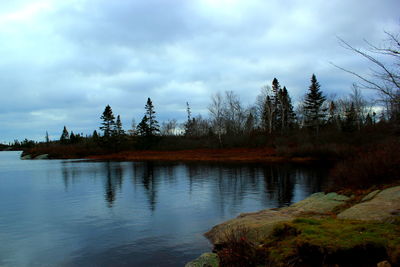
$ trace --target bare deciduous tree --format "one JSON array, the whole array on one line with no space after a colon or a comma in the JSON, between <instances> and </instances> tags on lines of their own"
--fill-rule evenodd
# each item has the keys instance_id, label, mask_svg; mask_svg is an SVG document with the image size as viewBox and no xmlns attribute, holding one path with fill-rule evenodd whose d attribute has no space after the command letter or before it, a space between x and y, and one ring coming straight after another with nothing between
<instances>
[{"instance_id":1,"label":"bare deciduous tree","mask_svg":"<svg viewBox=\"0 0 400 267\"><path fill-rule=\"evenodd\" d=\"M372 65L371 73L368 75L364 75L348 69L336 65L332 63L331 64L342 70L355 76L360 80L360 86L363 88L375 90L381 95L382 99L386 104L388 114L394 119L398 118L400 111L400 39L398 34L396 35L385 31L387 37L386 41L382 46L378 46L366 41L366 48L364 49L356 48L344 40L339 38L340 44L345 48L355 53L368 60Z\"/></svg>"}]
</instances>

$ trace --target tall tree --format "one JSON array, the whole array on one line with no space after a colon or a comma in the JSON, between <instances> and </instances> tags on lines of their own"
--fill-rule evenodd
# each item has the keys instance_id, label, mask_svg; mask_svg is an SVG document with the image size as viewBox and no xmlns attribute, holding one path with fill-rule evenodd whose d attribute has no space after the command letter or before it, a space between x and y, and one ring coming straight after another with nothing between
<instances>
[{"instance_id":1,"label":"tall tree","mask_svg":"<svg viewBox=\"0 0 400 267\"><path fill-rule=\"evenodd\" d=\"M194 119L191 118L191 112L190 107L188 102L186 102L187 112L187 120L184 124L184 131L185 129L184 135L187 136L192 136L193 134L193 127L195 122Z\"/></svg>"},{"instance_id":2,"label":"tall tree","mask_svg":"<svg viewBox=\"0 0 400 267\"><path fill-rule=\"evenodd\" d=\"M160 127L157 120L156 119L154 107L152 102L150 98L148 98L145 106L147 121L149 129L149 134L150 136L154 136L158 134L160 131Z\"/></svg>"},{"instance_id":3,"label":"tall tree","mask_svg":"<svg viewBox=\"0 0 400 267\"><path fill-rule=\"evenodd\" d=\"M212 102L208 108L209 111L211 116L212 124L212 129L214 133L218 136L219 144L222 145L222 135L224 131L223 124L224 120L223 119L223 99L220 93L218 93L212 96Z\"/></svg>"},{"instance_id":4,"label":"tall tree","mask_svg":"<svg viewBox=\"0 0 400 267\"><path fill-rule=\"evenodd\" d=\"M49 136L48 131L46 131L45 140L46 144L49 144L50 140L49 141Z\"/></svg>"},{"instance_id":5,"label":"tall tree","mask_svg":"<svg viewBox=\"0 0 400 267\"><path fill-rule=\"evenodd\" d=\"M115 123L114 135L119 137L125 135L125 132L122 127L122 123L120 118L120 114L119 116L118 114L117 119Z\"/></svg>"},{"instance_id":6,"label":"tall tree","mask_svg":"<svg viewBox=\"0 0 400 267\"><path fill-rule=\"evenodd\" d=\"M318 134L320 126L325 116L325 112L323 109L323 105L326 99L323 95L320 89L320 85L316 78L317 77L313 74L311 78L311 85L309 86L309 90L305 97L303 109L304 109L305 121L306 125L315 129L317 134Z\"/></svg>"},{"instance_id":7,"label":"tall tree","mask_svg":"<svg viewBox=\"0 0 400 267\"><path fill-rule=\"evenodd\" d=\"M160 127L157 120L155 114L154 107L150 98L148 98L145 107L145 114L140 123L138 124L137 129L138 135L146 137L150 137L155 136L160 132Z\"/></svg>"},{"instance_id":8,"label":"tall tree","mask_svg":"<svg viewBox=\"0 0 400 267\"><path fill-rule=\"evenodd\" d=\"M136 131L138 135L143 137L151 135L150 134L150 132L148 124L148 119L146 115L144 115L141 121L137 126L136 129Z\"/></svg>"},{"instance_id":9,"label":"tall tree","mask_svg":"<svg viewBox=\"0 0 400 267\"><path fill-rule=\"evenodd\" d=\"M350 132L354 131L356 127L357 123L357 113L353 102L351 102L350 109L349 107L346 111L344 124L343 129L344 130Z\"/></svg>"},{"instance_id":10,"label":"tall tree","mask_svg":"<svg viewBox=\"0 0 400 267\"><path fill-rule=\"evenodd\" d=\"M107 105L101 117L102 121L100 129L101 130L103 131L103 136L107 138L110 137L113 132L115 128L115 118L112 111L111 107L108 105Z\"/></svg>"},{"instance_id":11,"label":"tall tree","mask_svg":"<svg viewBox=\"0 0 400 267\"><path fill-rule=\"evenodd\" d=\"M70 138L69 133L66 127L67 126L64 126L61 137L60 138L60 142L63 144L69 143L68 142Z\"/></svg>"},{"instance_id":12,"label":"tall tree","mask_svg":"<svg viewBox=\"0 0 400 267\"><path fill-rule=\"evenodd\" d=\"M281 118L284 117L282 113L282 89L280 84L276 77L274 78L272 82L272 93L271 97L273 112L273 116L271 117L272 121L272 130L274 130L278 129L282 121Z\"/></svg>"}]
</instances>

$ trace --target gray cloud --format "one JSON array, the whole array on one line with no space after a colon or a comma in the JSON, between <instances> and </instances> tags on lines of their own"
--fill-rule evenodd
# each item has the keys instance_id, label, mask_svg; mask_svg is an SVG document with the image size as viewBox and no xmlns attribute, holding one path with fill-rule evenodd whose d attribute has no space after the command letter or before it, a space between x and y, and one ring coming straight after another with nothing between
<instances>
[{"instance_id":1,"label":"gray cloud","mask_svg":"<svg viewBox=\"0 0 400 267\"><path fill-rule=\"evenodd\" d=\"M315 73L326 93L346 94L355 78L329 65L330 61L366 74L369 70L367 63L338 45L338 36L358 47L364 46L363 39L379 43L384 37L383 30L398 32L400 3L396 0L382 1L288 1L196 0L192 1L176 0L169 1L157 0L142 1L134 0L75 0L67 1L45 0L36 1L22 0L5 3L0 13L0 88L2 95L0 102L0 141L10 141L16 138L42 139L46 130L56 139L59 135L63 125L76 132L90 133L98 127L101 113L105 105L110 104L116 114L120 114L127 129L133 117L138 121L143 115L143 107L148 96L152 98L160 120L176 118L182 121L185 117L185 102L190 101L194 113L204 113L209 102L211 94L228 90L234 90L246 105L253 103L262 85L269 84L275 76L287 87L294 100L300 99L307 89L311 74Z\"/></svg>"}]
</instances>

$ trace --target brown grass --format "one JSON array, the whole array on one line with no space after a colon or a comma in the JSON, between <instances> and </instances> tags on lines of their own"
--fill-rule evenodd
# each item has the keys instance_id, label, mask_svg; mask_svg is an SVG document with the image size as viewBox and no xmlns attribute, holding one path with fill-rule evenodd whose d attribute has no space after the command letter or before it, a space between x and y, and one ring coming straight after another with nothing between
<instances>
[{"instance_id":1,"label":"brown grass","mask_svg":"<svg viewBox=\"0 0 400 267\"><path fill-rule=\"evenodd\" d=\"M223 161L230 162L280 162L291 161L300 162L310 160L309 158L288 158L276 155L275 149L269 148L256 148L252 149L248 148L236 148L232 149L199 149L191 150L169 151L154 151L150 150L142 151L125 151L117 153L102 155L97 155L86 157L90 159L103 160L112 160L135 161L149 160L172 161L204 161L219 162Z\"/></svg>"},{"instance_id":2,"label":"brown grass","mask_svg":"<svg viewBox=\"0 0 400 267\"><path fill-rule=\"evenodd\" d=\"M330 191L339 191L344 192L345 189L360 190L379 188L386 185L399 183L400 177L399 175L400 171L400 141L396 139L390 139L380 142L382 143L375 144L360 151L353 156L337 164L332 170L330 176L332 184Z\"/></svg>"}]
</instances>

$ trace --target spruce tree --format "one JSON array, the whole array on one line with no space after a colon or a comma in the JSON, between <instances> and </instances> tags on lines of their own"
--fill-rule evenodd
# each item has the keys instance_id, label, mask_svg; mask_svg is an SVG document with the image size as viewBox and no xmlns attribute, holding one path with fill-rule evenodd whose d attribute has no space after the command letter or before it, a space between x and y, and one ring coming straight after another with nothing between
<instances>
[{"instance_id":1,"label":"spruce tree","mask_svg":"<svg viewBox=\"0 0 400 267\"><path fill-rule=\"evenodd\" d=\"M114 135L119 136L119 137L124 135L125 133L125 132L122 127L122 123L120 118L120 114L119 116L118 114L117 119L115 123Z\"/></svg>"},{"instance_id":2,"label":"spruce tree","mask_svg":"<svg viewBox=\"0 0 400 267\"><path fill-rule=\"evenodd\" d=\"M352 101L350 108L346 110L345 119L345 124L343 128L346 131L350 132L354 131L356 127L357 117L357 113L354 106L354 104Z\"/></svg>"},{"instance_id":3,"label":"spruce tree","mask_svg":"<svg viewBox=\"0 0 400 267\"><path fill-rule=\"evenodd\" d=\"M192 120L191 116L191 112L190 107L188 102L186 102L187 110L187 120L184 124L185 133L183 134L186 136L192 136L193 134L193 127L195 123L195 119L193 118Z\"/></svg>"},{"instance_id":4,"label":"spruce tree","mask_svg":"<svg viewBox=\"0 0 400 267\"><path fill-rule=\"evenodd\" d=\"M97 141L99 138L98 134L96 130L94 130L92 135L92 139L95 141Z\"/></svg>"},{"instance_id":5,"label":"spruce tree","mask_svg":"<svg viewBox=\"0 0 400 267\"><path fill-rule=\"evenodd\" d=\"M273 95L271 97L272 102L273 116L271 117L272 129L270 130L277 130L280 126L282 121L281 119L283 115L282 113L282 109L281 100L280 98L282 94L282 89L277 78L274 78L272 82L272 91Z\"/></svg>"},{"instance_id":6,"label":"spruce tree","mask_svg":"<svg viewBox=\"0 0 400 267\"><path fill-rule=\"evenodd\" d=\"M142 118L142 119L140 123L137 126L136 130L138 135L144 137L149 136L150 134L150 132L148 124L148 119L146 115Z\"/></svg>"},{"instance_id":7,"label":"spruce tree","mask_svg":"<svg viewBox=\"0 0 400 267\"><path fill-rule=\"evenodd\" d=\"M64 126L61 137L60 136L60 141L63 145L64 144L68 143L69 139L70 138L69 133L66 127L67 126Z\"/></svg>"},{"instance_id":8,"label":"spruce tree","mask_svg":"<svg viewBox=\"0 0 400 267\"><path fill-rule=\"evenodd\" d=\"M325 116L325 112L322 108L323 104L326 99L322 94L320 90L320 85L317 80L315 75L313 74L311 78L311 84L309 87L309 91L306 95L303 108L305 116L305 125L311 127L316 130L317 135L319 131L319 127L323 120Z\"/></svg>"},{"instance_id":9,"label":"spruce tree","mask_svg":"<svg viewBox=\"0 0 400 267\"><path fill-rule=\"evenodd\" d=\"M153 136L157 135L160 131L160 127L157 120L156 119L154 108L154 107L150 98L149 97L145 106L145 110L146 110L145 116L147 117L148 130L149 132L148 136Z\"/></svg>"},{"instance_id":10,"label":"spruce tree","mask_svg":"<svg viewBox=\"0 0 400 267\"><path fill-rule=\"evenodd\" d=\"M107 105L101 117L102 121L100 129L101 130L103 131L103 136L107 138L110 137L113 132L115 128L115 118L112 111L111 107L108 105Z\"/></svg>"}]
</instances>

